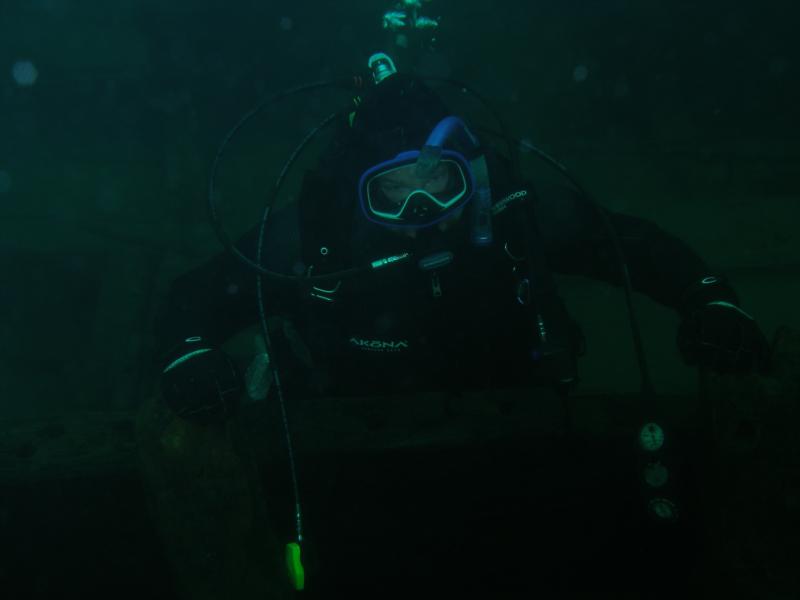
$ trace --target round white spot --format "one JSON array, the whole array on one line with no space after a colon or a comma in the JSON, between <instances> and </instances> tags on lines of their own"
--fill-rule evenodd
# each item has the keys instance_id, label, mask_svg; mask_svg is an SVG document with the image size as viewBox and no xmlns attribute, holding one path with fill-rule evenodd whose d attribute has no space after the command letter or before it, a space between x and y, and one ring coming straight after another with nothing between
<instances>
[{"instance_id":1,"label":"round white spot","mask_svg":"<svg viewBox=\"0 0 800 600\"><path fill-rule=\"evenodd\" d=\"M290 17L285 16L280 19L279 25L282 30L287 31L292 30L293 26L293 21Z\"/></svg>"},{"instance_id":2,"label":"round white spot","mask_svg":"<svg viewBox=\"0 0 800 600\"><path fill-rule=\"evenodd\" d=\"M573 70L573 78L575 82L580 83L584 82L588 77L589 72L587 67L584 65L577 65Z\"/></svg>"},{"instance_id":3,"label":"round white spot","mask_svg":"<svg viewBox=\"0 0 800 600\"><path fill-rule=\"evenodd\" d=\"M0 194L4 194L9 192L11 188L11 177L9 173L3 170L0 170Z\"/></svg>"},{"instance_id":4,"label":"round white spot","mask_svg":"<svg viewBox=\"0 0 800 600\"><path fill-rule=\"evenodd\" d=\"M18 86L25 87L32 86L38 78L38 71L35 65L30 60L21 60L15 62L12 67L12 75Z\"/></svg>"}]
</instances>

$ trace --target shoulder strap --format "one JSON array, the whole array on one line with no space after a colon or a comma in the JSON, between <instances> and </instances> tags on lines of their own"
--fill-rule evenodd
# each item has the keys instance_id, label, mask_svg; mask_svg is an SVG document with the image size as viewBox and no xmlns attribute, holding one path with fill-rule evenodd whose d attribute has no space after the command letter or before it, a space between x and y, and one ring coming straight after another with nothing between
<instances>
[{"instance_id":1,"label":"shoulder strap","mask_svg":"<svg viewBox=\"0 0 800 600\"><path fill-rule=\"evenodd\" d=\"M529 281L529 301L531 324L537 339L532 352L543 362L548 363L548 370L558 386L571 386L577 379L577 369L576 356L583 353L583 337L578 325L569 314L559 294L556 280L547 262L536 216L536 196L533 186L527 186L525 198L519 196L513 211L515 215L511 222L512 239L522 251Z\"/></svg>"}]
</instances>

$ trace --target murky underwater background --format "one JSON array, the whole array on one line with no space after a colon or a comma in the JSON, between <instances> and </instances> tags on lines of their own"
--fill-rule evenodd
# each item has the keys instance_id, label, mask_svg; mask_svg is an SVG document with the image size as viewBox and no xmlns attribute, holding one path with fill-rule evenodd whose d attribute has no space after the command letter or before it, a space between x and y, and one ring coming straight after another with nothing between
<instances>
[{"instance_id":1,"label":"murky underwater background","mask_svg":"<svg viewBox=\"0 0 800 600\"><path fill-rule=\"evenodd\" d=\"M226 131L265 95L300 84L362 71L368 54L391 43L380 18L391 2L119 1L7 0L0 7L0 368L0 582L8 598L107 593L177 598L178 585L140 476L134 415L154 390L152 319L172 279L220 250L206 217L205 197L211 160ZM800 148L798 8L787 0L750 3L638 0L457 2L433 0L425 10L442 18L435 51L423 54L414 65L418 73L466 81L495 104L516 136L530 172L541 170L524 144L533 143L558 157L605 206L649 219L685 240L711 264L727 273L770 339L782 325L798 330L797 300L800 296L800 194L797 183ZM724 556L708 578L695 564L683 565L691 585L726 585L748 597L790 598L798 583L789 566L796 557L800 483L791 442L796 405L780 404L778 414L756 406L767 443L731 464L730 544L750 550ZM336 490L309 513L310 524L334 537L371 522L402 530L403 520L382 506L418 507L407 514L425 514L416 489L435 502L470 490L437 488L437 474L455 465L448 452L413 459L419 470L393 455L384 461L356 454L345 463L332 451L304 465L310 481L325 480ZM289 153L307 131L350 97L328 92L284 103L260 116L231 151L220 182L223 213L233 231L242 232L258 218L267 191ZM581 362L581 393L611 396L634 392L639 384L621 291L603 284L564 277L559 280L569 307L584 326L590 352ZM536 510L585 511L624 515L626 491L626 446L610 434L598 443L608 456L606 472L588 459L601 450L580 447L572 457L594 475L578 483L555 467L520 453L483 485L501 488L521 469L544 469L543 479L555 485ZM640 295L636 304L657 390L687 400L698 390L695 373L682 364L673 344L677 315ZM598 537L630 534L635 547L636 522L615 530L610 519L573 521L574 528L598 526ZM313 560L329 582L344 573L324 561L329 547L321 542ZM692 523L666 554L678 556L703 528ZM695 407L688 401L671 407L677 419L690 419ZM586 414L615 414L625 423L625 401L604 412L589 406ZM249 336L232 342L232 352L244 358L251 350ZM450 504L437 508L479 516L480 508ZM363 472L375 473L376 486L363 486ZM402 493L387 483L408 477ZM472 450L470 461L478 465L486 454ZM521 490L508 490L507 499L525 497ZM569 544L550 531L550 543ZM523 504L508 510L531 515ZM560 575L578 578L571 566ZM541 457L553 451L543 440Z\"/></svg>"}]
</instances>

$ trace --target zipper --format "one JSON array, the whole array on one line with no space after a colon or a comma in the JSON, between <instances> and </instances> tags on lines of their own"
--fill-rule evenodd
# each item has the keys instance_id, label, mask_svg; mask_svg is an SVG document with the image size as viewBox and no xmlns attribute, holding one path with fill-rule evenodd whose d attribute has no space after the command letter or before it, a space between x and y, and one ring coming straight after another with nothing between
<instances>
[{"instance_id":1,"label":"zipper","mask_svg":"<svg viewBox=\"0 0 800 600\"><path fill-rule=\"evenodd\" d=\"M431 275L431 279L432 293L434 298L441 297L442 293L440 282L437 271L433 271Z\"/></svg>"}]
</instances>

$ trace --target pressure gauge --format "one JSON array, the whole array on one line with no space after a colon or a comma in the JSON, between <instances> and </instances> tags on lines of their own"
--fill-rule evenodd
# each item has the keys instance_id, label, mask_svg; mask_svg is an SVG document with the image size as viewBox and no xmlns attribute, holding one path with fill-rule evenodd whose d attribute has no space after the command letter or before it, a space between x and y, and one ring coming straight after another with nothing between
<instances>
[{"instance_id":1,"label":"pressure gauge","mask_svg":"<svg viewBox=\"0 0 800 600\"><path fill-rule=\"evenodd\" d=\"M648 507L652 515L662 521L673 521L677 519L678 515L677 507L674 502L666 498L659 497L650 500Z\"/></svg>"},{"instance_id":2,"label":"pressure gauge","mask_svg":"<svg viewBox=\"0 0 800 600\"><path fill-rule=\"evenodd\" d=\"M660 450L664 443L664 431L657 423L651 422L644 425L639 432L639 442L644 451L653 452Z\"/></svg>"}]
</instances>

